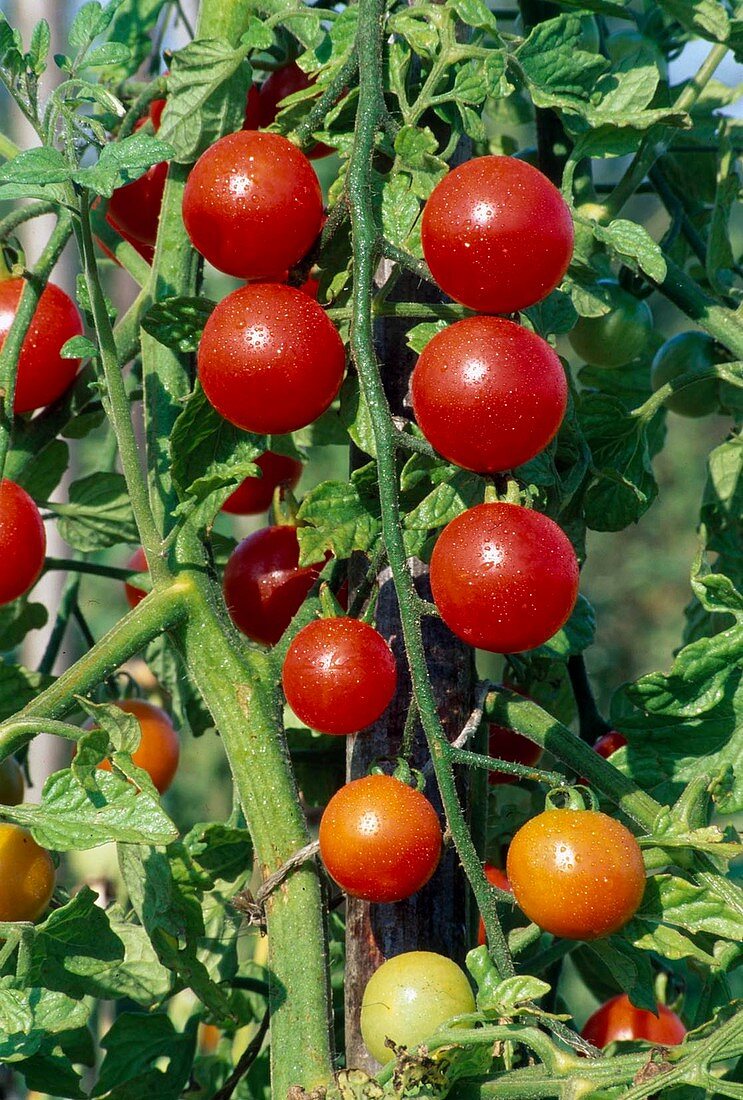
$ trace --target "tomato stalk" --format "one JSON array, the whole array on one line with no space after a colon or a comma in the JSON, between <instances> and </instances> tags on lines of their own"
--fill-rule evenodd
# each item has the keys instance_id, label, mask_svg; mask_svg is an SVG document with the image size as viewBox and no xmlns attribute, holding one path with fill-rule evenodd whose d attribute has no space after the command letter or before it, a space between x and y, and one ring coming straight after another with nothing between
<instances>
[{"instance_id":1,"label":"tomato stalk","mask_svg":"<svg viewBox=\"0 0 743 1100\"><path fill-rule=\"evenodd\" d=\"M47 281L62 253L72 233L72 221L69 214L62 212L33 272L28 275L16 312L0 353L0 393L2 397L0 404L0 480L4 475L13 426L14 413L13 409L18 361L22 346Z\"/></svg>"},{"instance_id":2,"label":"tomato stalk","mask_svg":"<svg viewBox=\"0 0 743 1100\"><path fill-rule=\"evenodd\" d=\"M385 7L382 0L367 0L361 5L357 43L360 77L360 92L354 143L349 165L348 185L353 237L354 278L352 298L351 347L370 415L376 445L383 536L398 599L406 651L409 662L413 691L421 718L452 837L480 908L498 972L504 977L513 974L513 964L497 914L494 896L485 878L457 795L452 764L446 752L446 739L437 710L427 666L420 625L420 605L407 564L398 499L396 459L396 433L381 379L373 342L373 317L374 273L383 251L372 198L372 163L376 137L386 111L382 96L383 80L382 43Z\"/></svg>"}]
</instances>

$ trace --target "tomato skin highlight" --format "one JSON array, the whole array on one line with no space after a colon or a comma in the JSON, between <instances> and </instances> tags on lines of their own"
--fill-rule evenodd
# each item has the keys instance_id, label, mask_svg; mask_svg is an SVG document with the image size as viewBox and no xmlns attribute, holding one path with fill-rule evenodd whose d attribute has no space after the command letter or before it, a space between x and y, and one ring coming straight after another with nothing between
<instances>
[{"instance_id":1,"label":"tomato skin highlight","mask_svg":"<svg viewBox=\"0 0 743 1100\"><path fill-rule=\"evenodd\" d=\"M546 931L566 939L591 940L606 936L622 927L639 907L645 889L645 871L641 851L633 835L619 822L598 811L547 810L526 822L517 832L508 848L507 875L517 902L528 918Z\"/></svg>"},{"instance_id":2,"label":"tomato skin highlight","mask_svg":"<svg viewBox=\"0 0 743 1100\"><path fill-rule=\"evenodd\" d=\"M681 374L689 372L699 373L724 361L724 355L714 340L705 333L691 331L678 334L664 343L654 357L651 368L651 384L654 392ZM720 397L718 380L710 377L670 395L664 402L666 408L681 416L699 418L719 411Z\"/></svg>"},{"instance_id":3,"label":"tomato skin highlight","mask_svg":"<svg viewBox=\"0 0 743 1100\"><path fill-rule=\"evenodd\" d=\"M549 517L514 504L496 502L473 507L451 521L438 538L431 558L430 576L433 598L444 620L454 633L470 645L493 652L507 653L529 650L546 642L568 620L577 599L579 576L576 555L566 535Z\"/></svg>"},{"instance_id":4,"label":"tomato skin highlight","mask_svg":"<svg viewBox=\"0 0 743 1100\"><path fill-rule=\"evenodd\" d=\"M453 1017L474 1011L476 1006L469 980L463 970L447 957L429 951L414 951L395 956L385 961L372 976L365 989L361 1008L360 1025L363 1039L371 1055L383 1064L391 1060L395 1053L384 1043L387 1036L397 1045L412 1048L431 1036L437 1028Z\"/></svg>"},{"instance_id":5,"label":"tomato skin highlight","mask_svg":"<svg viewBox=\"0 0 743 1100\"><path fill-rule=\"evenodd\" d=\"M0 921L35 921L47 908L54 889L56 873L50 853L39 846L28 831L14 824L0 823L0 916Z\"/></svg>"},{"instance_id":6,"label":"tomato skin highlight","mask_svg":"<svg viewBox=\"0 0 743 1100\"><path fill-rule=\"evenodd\" d=\"M113 704L126 713L134 715L140 725L141 735L140 745L132 755L134 764L148 773L154 785L160 794L165 793L171 785L178 767L180 752L180 739L167 713L160 708L143 700L131 699L118 702ZM111 771L111 762L106 759L100 763L99 769ZM91 720L87 728L94 728Z\"/></svg>"},{"instance_id":7,"label":"tomato skin highlight","mask_svg":"<svg viewBox=\"0 0 743 1100\"><path fill-rule=\"evenodd\" d=\"M423 254L436 282L448 296L481 313L510 313L527 307L546 297L561 281L572 257L574 234L571 212L557 189L541 172L522 160L505 156L480 156L450 171L435 187L424 208L421 226Z\"/></svg>"},{"instance_id":8,"label":"tomato skin highlight","mask_svg":"<svg viewBox=\"0 0 743 1100\"><path fill-rule=\"evenodd\" d=\"M643 1039L660 1046L672 1046L682 1042L686 1034L686 1028L678 1016L664 1005L658 1004L658 1014L634 1007L625 993L608 1000L589 1018L581 1032L583 1038L601 1049L611 1042Z\"/></svg>"},{"instance_id":9,"label":"tomato skin highlight","mask_svg":"<svg viewBox=\"0 0 743 1100\"><path fill-rule=\"evenodd\" d=\"M544 449L556 435L567 408L567 381L558 356L545 340L509 320L481 315L460 321L434 335L421 353L411 378L413 406L420 429L434 448L452 463L477 472L492 474L524 464Z\"/></svg>"},{"instance_id":10,"label":"tomato skin highlight","mask_svg":"<svg viewBox=\"0 0 743 1100\"><path fill-rule=\"evenodd\" d=\"M598 367L615 368L625 365L645 352L653 327L653 317L649 306L645 300L637 299L613 280L605 279L598 283L608 289L611 307L609 312L597 317L581 317L568 335L571 346L585 362Z\"/></svg>"},{"instance_id":11,"label":"tomato skin highlight","mask_svg":"<svg viewBox=\"0 0 743 1100\"><path fill-rule=\"evenodd\" d=\"M593 746L594 751L603 757L608 758L615 752L628 743L624 735L614 729L604 734L597 739Z\"/></svg>"},{"instance_id":12,"label":"tomato skin highlight","mask_svg":"<svg viewBox=\"0 0 743 1100\"><path fill-rule=\"evenodd\" d=\"M233 491L222 506L222 511L230 514L245 515L255 515L267 511L271 504L275 489L280 486L284 489L294 490L300 479L303 469L302 463L292 457L268 451L260 456L255 462L262 472L260 477L248 477Z\"/></svg>"},{"instance_id":13,"label":"tomato skin highlight","mask_svg":"<svg viewBox=\"0 0 743 1100\"><path fill-rule=\"evenodd\" d=\"M367 623L354 619L337 617L316 620L303 627L292 640L283 665L282 680L287 701L299 719L312 730L333 735L346 735L365 729L381 717L394 696L397 683L396 663L389 647L380 634Z\"/></svg>"},{"instance_id":14,"label":"tomato skin highlight","mask_svg":"<svg viewBox=\"0 0 743 1100\"><path fill-rule=\"evenodd\" d=\"M411 896L426 884L436 869L441 854L442 835L438 816L429 801L422 793L391 776L374 774L349 782L332 797L323 814L319 831L320 853L328 873L346 894L376 903L395 902Z\"/></svg>"},{"instance_id":15,"label":"tomato skin highlight","mask_svg":"<svg viewBox=\"0 0 743 1100\"><path fill-rule=\"evenodd\" d=\"M315 82L294 61L270 73L260 89L259 104L260 127L265 128L271 125L279 112L279 105L284 99L297 92L311 87ZM333 149L322 142L318 142L304 152L309 159L319 159L333 153Z\"/></svg>"},{"instance_id":16,"label":"tomato skin highlight","mask_svg":"<svg viewBox=\"0 0 743 1100\"><path fill-rule=\"evenodd\" d=\"M241 541L232 553L225 568L223 587L227 609L236 627L249 638L266 645L274 645L281 637L317 579L324 563L299 567L299 545L295 527L280 525L261 529Z\"/></svg>"},{"instance_id":17,"label":"tomato skin highlight","mask_svg":"<svg viewBox=\"0 0 743 1100\"><path fill-rule=\"evenodd\" d=\"M331 404L339 390L345 367L345 352L339 334L320 306L307 295L296 289L279 284L260 283L245 286L231 293L218 304L206 323L198 351L198 373L205 395L219 414L238 427L259 434L284 434L304 427L319 417Z\"/></svg>"},{"instance_id":18,"label":"tomato skin highlight","mask_svg":"<svg viewBox=\"0 0 743 1100\"><path fill-rule=\"evenodd\" d=\"M513 893L512 889L505 872L489 863L485 863L483 869L485 875L489 883L506 892ZM487 940L484 923L480 917L478 931L478 945L482 945L486 944Z\"/></svg>"},{"instance_id":19,"label":"tomato skin highlight","mask_svg":"<svg viewBox=\"0 0 743 1100\"><path fill-rule=\"evenodd\" d=\"M23 802L25 790L25 782L22 769L14 757L8 756L0 764L0 805L11 806L18 805Z\"/></svg>"},{"instance_id":20,"label":"tomato skin highlight","mask_svg":"<svg viewBox=\"0 0 743 1100\"><path fill-rule=\"evenodd\" d=\"M528 766L536 766L542 758L543 752L541 747L522 735L506 727L495 724L489 724L489 733L488 754L492 757ZM489 771L488 776L489 784L507 784L519 782L519 777L500 771Z\"/></svg>"},{"instance_id":21,"label":"tomato skin highlight","mask_svg":"<svg viewBox=\"0 0 743 1100\"><path fill-rule=\"evenodd\" d=\"M43 568L46 549L46 534L39 510L34 501L23 488L6 478L0 484L0 558L3 564L0 574L0 606L11 602L30 590L38 579Z\"/></svg>"},{"instance_id":22,"label":"tomato skin highlight","mask_svg":"<svg viewBox=\"0 0 743 1100\"><path fill-rule=\"evenodd\" d=\"M304 257L320 232L323 218L322 195L317 177L305 155L282 135L253 131L242 131L222 137L201 156L190 173L183 196L183 218L189 236L195 248L217 269L243 279L275 279Z\"/></svg>"},{"instance_id":23,"label":"tomato skin highlight","mask_svg":"<svg viewBox=\"0 0 743 1100\"><path fill-rule=\"evenodd\" d=\"M68 340L83 333L83 324L73 300L60 288L49 281L42 292L19 355L14 400L14 413L23 413L47 406L61 397L73 382L80 364L80 358L63 359L59 353ZM16 314L25 282L21 277L0 280L0 350L2 348Z\"/></svg>"},{"instance_id":24,"label":"tomato skin highlight","mask_svg":"<svg viewBox=\"0 0 743 1100\"><path fill-rule=\"evenodd\" d=\"M129 583L125 581L124 585L125 595L130 607L133 609L144 599L147 594L145 590ZM127 568L143 573L148 572L148 564L144 550L141 547L136 550L127 563Z\"/></svg>"}]
</instances>

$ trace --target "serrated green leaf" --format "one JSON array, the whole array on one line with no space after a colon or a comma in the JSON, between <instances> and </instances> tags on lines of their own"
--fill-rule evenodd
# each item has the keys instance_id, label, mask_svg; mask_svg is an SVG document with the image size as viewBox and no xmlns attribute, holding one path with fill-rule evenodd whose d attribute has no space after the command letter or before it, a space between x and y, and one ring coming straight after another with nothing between
<instances>
[{"instance_id":1,"label":"serrated green leaf","mask_svg":"<svg viewBox=\"0 0 743 1100\"><path fill-rule=\"evenodd\" d=\"M340 394L340 419L352 440L359 449L372 457L376 457L376 446L370 414L363 394L360 389L357 376L349 373L343 383Z\"/></svg>"},{"instance_id":2,"label":"serrated green leaf","mask_svg":"<svg viewBox=\"0 0 743 1100\"><path fill-rule=\"evenodd\" d=\"M0 189L0 197L7 198L37 195L46 185L63 183L70 179L72 170L60 152L52 148L44 147L23 150L0 166L0 183L14 185L18 190L15 194L12 190Z\"/></svg>"},{"instance_id":3,"label":"serrated green leaf","mask_svg":"<svg viewBox=\"0 0 743 1100\"><path fill-rule=\"evenodd\" d=\"M32 33L28 57L28 65L37 76L41 76L46 69L46 64L51 41L50 27L46 20L42 19L36 24Z\"/></svg>"},{"instance_id":4,"label":"serrated green leaf","mask_svg":"<svg viewBox=\"0 0 743 1100\"><path fill-rule=\"evenodd\" d=\"M131 58L131 50L121 42L108 42L92 50L84 58L84 68L99 68L123 64Z\"/></svg>"},{"instance_id":5,"label":"serrated green leaf","mask_svg":"<svg viewBox=\"0 0 743 1100\"><path fill-rule=\"evenodd\" d=\"M646 229L637 223L622 219L613 220L607 228L594 222L594 235L611 249L626 263L643 271L656 282L662 282L666 277L667 266L660 247L652 238Z\"/></svg>"},{"instance_id":6,"label":"serrated green leaf","mask_svg":"<svg viewBox=\"0 0 743 1100\"><path fill-rule=\"evenodd\" d=\"M125 480L122 474L102 472L90 475L75 482L69 488L69 503L48 502L48 507L58 516L58 529L60 536L75 549L85 553L122 543L136 544L139 539L131 507L131 503Z\"/></svg>"},{"instance_id":7,"label":"serrated green leaf","mask_svg":"<svg viewBox=\"0 0 743 1100\"><path fill-rule=\"evenodd\" d=\"M185 354L193 352L197 350L205 324L215 307L215 303L208 298L188 297L172 297L160 300L147 311L141 321L142 327L161 344Z\"/></svg>"},{"instance_id":8,"label":"serrated green leaf","mask_svg":"<svg viewBox=\"0 0 743 1100\"><path fill-rule=\"evenodd\" d=\"M443 320L432 322L424 322L414 326L406 335L406 342L411 349L419 355L425 347L434 336L448 326L447 322Z\"/></svg>"},{"instance_id":9,"label":"serrated green leaf","mask_svg":"<svg viewBox=\"0 0 743 1100\"><path fill-rule=\"evenodd\" d=\"M137 133L120 141L109 143L102 150L96 164L73 172L72 177L79 185L85 187L99 195L110 198L114 190L138 179L153 165L169 159L173 150L159 138L143 133Z\"/></svg>"},{"instance_id":10,"label":"serrated green leaf","mask_svg":"<svg viewBox=\"0 0 743 1100\"><path fill-rule=\"evenodd\" d=\"M619 530L634 522L650 507L658 492L651 465L645 426L636 419L627 416L624 406L615 398L587 392L582 398L580 408L580 423L593 456L592 478L583 499L584 515L587 525L594 530Z\"/></svg>"},{"instance_id":11,"label":"serrated green leaf","mask_svg":"<svg viewBox=\"0 0 743 1100\"><path fill-rule=\"evenodd\" d=\"M298 519L307 526L299 526L297 532L300 545L300 565L311 564L322 560L325 553L330 550L339 559L348 558L354 550L369 551L374 547L381 528L380 508L375 481L372 476L362 476L349 483L333 481L323 482L306 494L299 510Z\"/></svg>"},{"instance_id":12,"label":"serrated green leaf","mask_svg":"<svg viewBox=\"0 0 743 1100\"><path fill-rule=\"evenodd\" d=\"M53 683L54 678L25 668L23 666L0 661L0 721L10 717L20 709L32 701L41 690Z\"/></svg>"},{"instance_id":13,"label":"serrated green leaf","mask_svg":"<svg viewBox=\"0 0 743 1100\"><path fill-rule=\"evenodd\" d=\"M92 1007L85 1002L73 999L63 993L38 987L18 988L12 976L0 977L0 1063L15 1063L41 1052L51 1052L58 1044L64 1046L67 1037L86 1027Z\"/></svg>"},{"instance_id":14,"label":"serrated green leaf","mask_svg":"<svg viewBox=\"0 0 743 1100\"><path fill-rule=\"evenodd\" d=\"M46 607L39 603L30 602L26 595L10 603L0 606L0 651L8 651L19 645L30 631L43 628L49 618Z\"/></svg>"}]
</instances>

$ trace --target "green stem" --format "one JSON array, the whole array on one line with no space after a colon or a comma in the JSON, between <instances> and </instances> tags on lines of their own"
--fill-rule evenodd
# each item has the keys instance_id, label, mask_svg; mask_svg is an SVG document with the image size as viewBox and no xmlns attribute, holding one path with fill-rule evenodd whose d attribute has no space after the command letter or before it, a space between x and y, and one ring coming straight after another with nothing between
<instances>
[{"instance_id":1,"label":"green stem","mask_svg":"<svg viewBox=\"0 0 743 1100\"><path fill-rule=\"evenodd\" d=\"M666 277L661 281L650 280L654 286L688 316L728 348L736 359L743 359L743 324L738 313L716 303L714 299L701 290L693 279L667 256L663 256L666 263Z\"/></svg>"},{"instance_id":2,"label":"green stem","mask_svg":"<svg viewBox=\"0 0 743 1100\"><path fill-rule=\"evenodd\" d=\"M714 366L700 371L689 371L678 376L662 386L640 406L632 411L630 415L647 424L664 404L667 399L675 393L708 379L725 379L725 374Z\"/></svg>"},{"instance_id":3,"label":"green stem","mask_svg":"<svg viewBox=\"0 0 743 1100\"><path fill-rule=\"evenodd\" d=\"M123 378L114 334L100 282L91 228L89 207L87 195L82 195L80 206L81 240L86 283L90 299L108 397L108 412L117 441L124 475L142 545L146 555L150 572L155 580L167 576L165 565L159 555L161 537L154 520L140 463L139 450L132 422L130 405Z\"/></svg>"},{"instance_id":4,"label":"green stem","mask_svg":"<svg viewBox=\"0 0 743 1100\"><path fill-rule=\"evenodd\" d=\"M564 787L569 785L569 781L561 773L543 770L490 756L450 746L445 746L446 753L451 760L473 767L493 772L500 772L514 777L527 779L553 787Z\"/></svg>"},{"instance_id":5,"label":"green stem","mask_svg":"<svg viewBox=\"0 0 743 1100\"><path fill-rule=\"evenodd\" d=\"M13 210L0 220L0 241L4 241L10 236L23 224L38 217L56 213L59 208L59 204L52 201L37 201Z\"/></svg>"},{"instance_id":6,"label":"green stem","mask_svg":"<svg viewBox=\"0 0 743 1100\"><path fill-rule=\"evenodd\" d=\"M125 581L138 572L138 570L109 566L104 564L75 559L66 559L47 557L45 563L45 570L61 570L81 574L90 574Z\"/></svg>"},{"instance_id":7,"label":"green stem","mask_svg":"<svg viewBox=\"0 0 743 1100\"><path fill-rule=\"evenodd\" d=\"M418 600L407 565L398 500L395 431L381 379L373 343L373 315L374 273L381 253L379 229L376 223L372 194L372 162L376 136L385 108L381 92L383 85L382 39L384 32L384 0L366 0L361 4L357 44L360 78L360 92L354 143L349 165L348 182L353 238L354 278L352 299L351 348L369 410L376 446L383 536L396 590L413 691L430 749L433 766L453 840L470 881L485 924L488 939L500 976L513 974L513 964L497 914L494 897L486 881L459 802L452 766L445 752L445 735L439 718L427 667L421 632Z\"/></svg>"},{"instance_id":8,"label":"green stem","mask_svg":"<svg viewBox=\"0 0 743 1100\"><path fill-rule=\"evenodd\" d=\"M7 160L9 160L16 156L22 149L6 135L0 131L0 156Z\"/></svg>"},{"instance_id":9,"label":"green stem","mask_svg":"<svg viewBox=\"0 0 743 1100\"><path fill-rule=\"evenodd\" d=\"M3 477L12 434L14 414L13 409L16 383L17 367L21 349L47 281L72 233L72 221L67 214L62 213L33 272L26 275L26 280L15 315L0 352L0 392L4 396L0 408L0 481Z\"/></svg>"},{"instance_id":10,"label":"green stem","mask_svg":"<svg viewBox=\"0 0 743 1100\"><path fill-rule=\"evenodd\" d=\"M314 143L313 132L323 126L326 114L335 106L351 81L355 78L358 65L358 60L354 51L352 51L328 86L299 124L294 132L294 136L298 144L302 148Z\"/></svg>"},{"instance_id":11,"label":"green stem","mask_svg":"<svg viewBox=\"0 0 743 1100\"><path fill-rule=\"evenodd\" d=\"M40 727L37 722L23 722L24 719L61 719L76 707L75 697L89 693L104 679L161 633L179 623L186 614L186 600L187 584L180 579L153 591L137 607L122 618L96 645L14 717L0 724L0 760L16 751L31 740Z\"/></svg>"}]
</instances>

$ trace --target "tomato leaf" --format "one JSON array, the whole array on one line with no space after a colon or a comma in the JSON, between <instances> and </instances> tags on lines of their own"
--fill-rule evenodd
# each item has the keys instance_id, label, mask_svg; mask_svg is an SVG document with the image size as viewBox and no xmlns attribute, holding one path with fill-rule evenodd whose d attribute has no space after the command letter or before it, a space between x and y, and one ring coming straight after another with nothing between
<instances>
[{"instance_id":1,"label":"tomato leaf","mask_svg":"<svg viewBox=\"0 0 743 1100\"><path fill-rule=\"evenodd\" d=\"M380 510L376 487L375 467L370 464L361 470L355 472L350 483L331 481L325 481L305 495L297 517L306 526L300 526L297 533L300 545L300 566L320 561L329 549L337 558L346 559L354 550L369 551L375 544L381 529Z\"/></svg>"},{"instance_id":2,"label":"tomato leaf","mask_svg":"<svg viewBox=\"0 0 743 1100\"><path fill-rule=\"evenodd\" d=\"M47 502L47 506L58 518L58 530L61 537L75 549L85 553L122 543L136 544L139 539L131 508L130 498L123 474L103 472L89 475L75 482L70 486L68 503Z\"/></svg>"},{"instance_id":3,"label":"tomato leaf","mask_svg":"<svg viewBox=\"0 0 743 1100\"><path fill-rule=\"evenodd\" d=\"M110 198L115 189L139 179L152 166L168 159L172 156L172 148L158 137L143 133L137 133L120 141L107 144L101 151L98 161L94 165L71 172L72 179L78 184L99 195Z\"/></svg>"}]
</instances>

